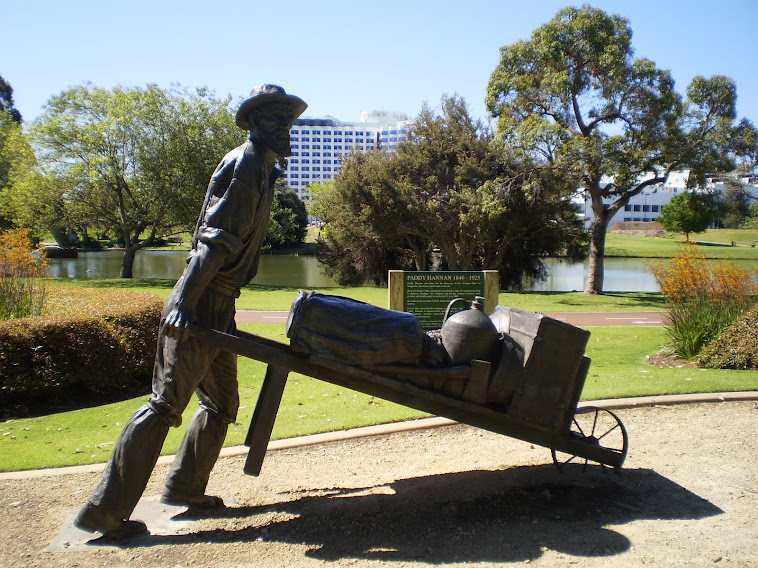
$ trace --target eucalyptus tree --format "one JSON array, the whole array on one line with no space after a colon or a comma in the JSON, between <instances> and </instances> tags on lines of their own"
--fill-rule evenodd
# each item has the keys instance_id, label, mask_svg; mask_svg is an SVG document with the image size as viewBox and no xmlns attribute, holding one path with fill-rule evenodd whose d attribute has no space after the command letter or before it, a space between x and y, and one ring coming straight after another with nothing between
<instances>
[{"instance_id":1,"label":"eucalyptus tree","mask_svg":"<svg viewBox=\"0 0 758 568\"><path fill-rule=\"evenodd\" d=\"M665 183L672 171L690 169L689 185L701 184L708 173L732 170L737 156L756 153L755 129L747 121L736 122L736 87L731 79L721 76L694 78L688 88L686 101L676 92L670 71L659 69L652 60L634 57L631 27L626 19L586 5L580 8L567 8L532 33L531 38L502 47L500 62L489 79L487 107L497 119L497 137L501 142L559 171L587 192L594 213L586 294L602 293L604 251L607 228L612 217L647 187Z\"/></svg>"},{"instance_id":2,"label":"eucalyptus tree","mask_svg":"<svg viewBox=\"0 0 758 568\"><path fill-rule=\"evenodd\" d=\"M205 88L191 92L176 86L166 91L152 84L145 87L104 89L85 84L71 88L50 99L43 114L32 126L31 132L42 170L66 186L63 198L70 217L75 217L79 224L115 233L125 248L120 277L131 277L134 255L140 249L150 245L157 236L166 236L179 231L191 230L201 206L208 180L220 158L244 139L244 133L235 126L229 98L218 99Z\"/></svg>"}]
</instances>

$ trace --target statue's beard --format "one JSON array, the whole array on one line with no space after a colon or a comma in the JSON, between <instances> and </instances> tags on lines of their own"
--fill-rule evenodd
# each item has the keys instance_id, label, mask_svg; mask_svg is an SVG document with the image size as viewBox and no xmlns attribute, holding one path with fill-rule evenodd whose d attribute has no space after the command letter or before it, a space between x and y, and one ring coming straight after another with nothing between
<instances>
[{"instance_id":1,"label":"statue's beard","mask_svg":"<svg viewBox=\"0 0 758 568\"><path fill-rule=\"evenodd\" d=\"M292 152L289 137L285 139L275 139L269 140L267 144L271 150L275 152L278 156L285 157L291 156Z\"/></svg>"}]
</instances>

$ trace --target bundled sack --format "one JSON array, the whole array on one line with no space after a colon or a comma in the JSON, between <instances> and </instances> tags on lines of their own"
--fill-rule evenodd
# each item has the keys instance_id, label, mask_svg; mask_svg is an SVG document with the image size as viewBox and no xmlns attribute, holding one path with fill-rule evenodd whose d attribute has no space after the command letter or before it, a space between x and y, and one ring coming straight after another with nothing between
<instances>
[{"instance_id":1,"label":"bundled sack","mask_svg":"<svg viewBox=\"0 0 758 568\"><path fill-rule=\"evenodd\" d=\"M428 352L436 347L424 333L420 321L413 314L381 308L348 298L301 291L293 302L287 324L286 333L293 348L348 364L365 367L384 365L417 365L428 358Z\"/></svg>"}]
</instances>

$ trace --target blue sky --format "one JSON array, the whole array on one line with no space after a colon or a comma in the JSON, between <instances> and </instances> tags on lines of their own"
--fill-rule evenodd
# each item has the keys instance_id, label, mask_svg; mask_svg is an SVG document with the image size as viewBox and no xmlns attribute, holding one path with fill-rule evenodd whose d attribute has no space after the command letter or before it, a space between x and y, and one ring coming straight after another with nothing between
<instances>
[{"instance_id":1,"label":"blue sky","mask_svg":"<svg viewBox=\"0 0 758 568\"><path fill-rule=\"evenodd\" d=\"M397 110L415 117L424 102L437 106L443 93L463 95L475 116L486 118L484 102L488 78L499 61L499 47L524 39L571 2L550 0L461 0L363 2L359 0L278 0L225 3L190 0L133 0L129 2L70 0L9 1L3 9L3 55L0 59L0 74L13 85L15 105L28 122L36 118L49 98L71 86L88 81L99 87L181 84L190 87L206 86L218 94L242 98L258 83L276 83L310 103L305 116L331 116L348 121L358 120L361 110ZM738 83L738 114L758 124L758 77L756 29L758 0L596 0L592 5L630 19L635 52L670 70L681 93L694 75L726 74Z\"/></svg>"}]
</instances>

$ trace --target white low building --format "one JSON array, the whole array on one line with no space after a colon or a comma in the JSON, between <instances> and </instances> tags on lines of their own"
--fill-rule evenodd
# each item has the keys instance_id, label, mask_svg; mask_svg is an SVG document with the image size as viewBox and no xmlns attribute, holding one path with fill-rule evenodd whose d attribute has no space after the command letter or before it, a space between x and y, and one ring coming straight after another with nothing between
<instances>
[{"instance_id":1,"label":"white low building","mask_svg":"<svg viewBox=\"0 0 758 568\"><path fill-rule=\"evenodd\" d=\"M308 184L333 180L340 168L344 157L354 150L362 152L378 148L396 149L397 143L406 138L409 118L404 113L387 111L363 111L358 122L344 122L330 116L323 118L300 118L296 120L290 131L292 150L284 176L287 186L296 191L301 199L308 199Z\"/></svg>"},{"instance_id":2,"label":"white low building","mask_svg":"<svg viewBox=\"0 0 758 568\"><path fill-rule=\"evenodd\" d=\"M617 213L609 222L609 226L619 222L644 222L655 221L661 213L663 207L668 204L676 194L694 190L686 188L689 171L671 172L666 183L646 188L643 192L633 197L623 210ZM585 226L589 229L595 218L588 195L578 202L580 216L585 220ZM746 192L754 198L758 200L758 178L752 177L743 177L738 180ZM704 189L709 192L724 192L727 186L722 178L711 178ZM603 203L610 205L617 198L606 198Z\"/></svg>"}]
</instances>

